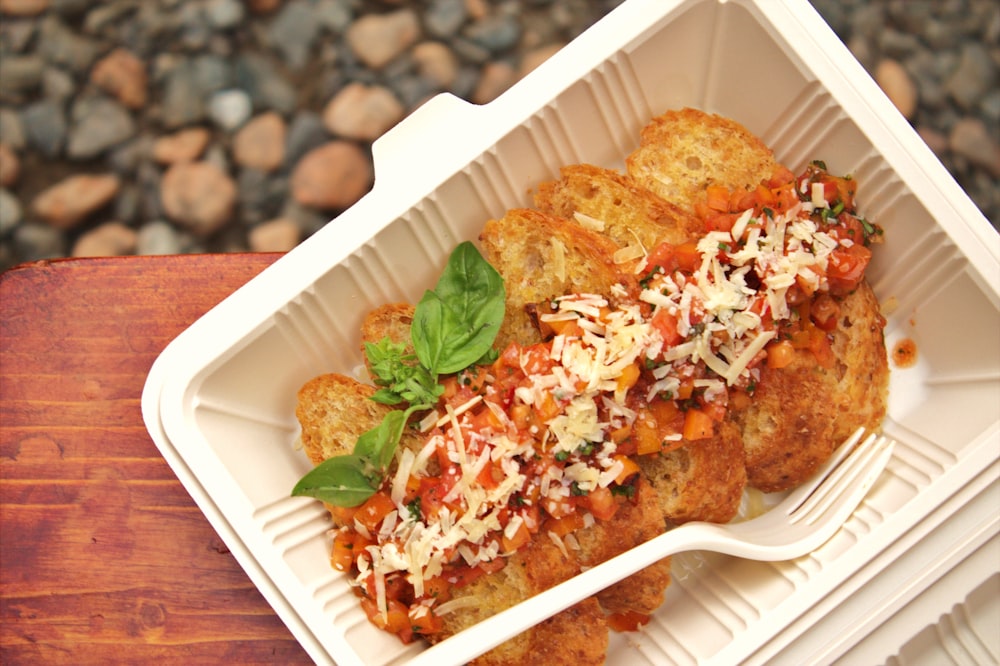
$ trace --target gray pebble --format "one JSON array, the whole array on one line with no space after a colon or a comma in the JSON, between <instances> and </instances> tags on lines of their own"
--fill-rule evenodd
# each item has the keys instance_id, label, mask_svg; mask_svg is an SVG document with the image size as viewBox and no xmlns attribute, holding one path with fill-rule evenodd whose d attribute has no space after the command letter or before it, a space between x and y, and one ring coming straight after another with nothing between
<instances>
[{"instance_id":1,"label":"gray pebble","mask_svg":"<svg viewBox=\"0 0 1000 666\"><path fill-rule=\"evenodd\" d=\"M315 3L313 11L318 24L336 34L342 34L350 24L353 17L352 3L348 0L320 0Z\"/></svg>"},{"instance_id":2,"label":"gray pebble","mask_svg":"<svg viewBox=\"0 0 1000 666\"><path fill-rule=\"evenodd\" d=\"M11 56L3 54L2 75L0 79L0 98L17 98L22 93L33 91L40 86L46 62L41 57L34 55Z\"/></svg>"},{"instance_id":3,"label":"gray pebble","mask_svg":"<svg viewBox=\"0 0 1000 666\"><path fill-rule=\"evenodd\" d=\"M42 92L45 97L56 100L67 100L75 94L76 90L76 85L71 75L61 68L52 66L47 66L44 71L42 77Z\"/></svg>"},{"instance_id":4,"label":"gray pebble","mask_svg":"<svg viewBox=\"0 0 1000 666\"><path fill-rule=\"evenodd\" d=\"M455 35L468 18L466 6L464 0L432 0L423 17L424 25L431 37L447 39Z\"/></svg>"},{"instance_id":5,"label":"gray pebble","mask_svg":"<svg viewBox=\"0 0 1000 666\"><path fill-rule=\"evenodd\" d=\"M238 26L245 16L245 8L242 2L238 0L207 0L204 6L205 15L209 23L216 29L230 29Z\"/></svg>"},{"instance_id":6,"label":"gray pebble","mask_svg":"<svg viewBox=\"0 0 1000 666\"><path fill-rule=\"evenodd\" d=\"M53 100L43 100L25 107L21 114L21 118L27 141L27 145L37 150L44 156L48 158L54 158L60 154L67 135L68 127L67 119L61 103Z\"/></svg>"},{"instance_id":7,"label":"gray pebble","mask_svg":"<svg viewBox=\"0 0 1000 666\"><path fill-rule=\"evenodd\" d=\"M293 165L297 163L302 156L314 148L318 147L329 140L329 136L318 113L312 111L304 110L295 114L289 125L286 136L285 159L285 168L290 170Z\"/></svg>"},{"instance_id":8,"label":"gray pebble","mask_svg":"<svg viewBox=\"0 0 1000 666\"><path fill-rule=\"evenodd\" d=\"M201 54L194 57L192 63L194 81L199 91L205 95L231 87L234 81L234 74L232 65L225 58L212 54Z\"/></svg>"},{"instance_id":9,"label":"gray pebble","mask_svg":"<svg viewBox=\"0 0 1000 666\"><path fill-rule=\"evenodd\" d=\"M946 87L949 93L962 108L971 109L985 92L994 88L996 84L997 74L997 66L988 51L982 44L973 42L962 45L961 57L957 68L947 80Z\"/></svg>"},{"instance_id":10,"label":"gray pebble","mask_svg":"<svg viewBox=\"0 0 1000 666\"><path fill-rule=\"evenodd\" d=\"M73 126L69 132L66 154L70 159L85 160L93 158L133 137L136 131L135 123L130 113L120 104L113 100L103 97L82 98L75 103L72 110Z\"/></svg>"},{"instance_id":11,"label":"gray pebble","mask_svg":"<svg viewBox=\"0 0 1000 666\"><path fill-rule=\"evenodd\" d=\"M198 122L204 118L205 114L202 92L199 86L195 67L191 61L185 59L170 71L165 82L161 110L161 121L166 128L173 129Z\"/></svg>"},{"instance_id":12,"label":"gray pebble","mask_svg":"<svg viewBox=\"0 0 1000 666\"><path fill-rule=\"evenodd\" d=\"M0 236L6 236L11 233L16 226L21 222L23 210L19 200L13 193L4 188L0 188Z\"/></svg>"},{"instance_id":13,"label":"gray pebble","mask_svg":"<svg viewBox=\"0 0 1000 666\"><path fill-rule=\"evenodd\" d=\"M166 221L158 220L141 226L138 231L136 253L140 255L163 255L178 254L184 251L184 243L181 233L172 225Z\"/></svg>"},{"instance_id":14,"label":"gray pebble","mask_svg":"<svg viewBox=\"0 0 1000 666\"><path fill-rule=\"evenodd\" d=\"M4 143L15 150L20 151L26 147L27 141L24 126L21 118L18 112L13 108L0 108L0 142Z\"/></svg>"},{"instance_id":15,"label":"gray pebble","mask_svg":"<svg viewBox=\"0 0 1000 666\"><path fill-rule=\"evenodd\" d=\"M100 50L99 44L92 39L70 29L54 16L48 16L42 21L38 40L39 44L38 51L49 63L66 67L72 71L79 73L86 72L97 56Z\"/></svg>"},{"instance_id":16,"label":"gray pebble","mask_svg":"<svg viewBox=\"0 0 1000 666\"><path fill-rule=\"evenodd\" d=\"M68 248L68 241L60 230L47 224L32 222L26 222L17 226L12 233L12 244L20 261L27 262L67 256Z\"/></svg>"},{"instance_id":17,"label":"gray pebble","mask_svg":"<svg viewBox=\"0 0 1000 666\"><path fill-rule=\"evenodd\" d=\"M237 57L235 68L235 80L237 85L248 93L255 108L259 110L271 109L283 114L289 114L294 110L296 102L296 91L291 84L266 57L255 53L244 53Z\"/></svg>"},{"instance_id":18,"label":"gray pebble","mask_svg":"<svg viewBox=\"0 0 1000 666\"><path fill-rule=\"evenodd\" d=\"M303 0L292 0L284 5L268 29L268 36L271 47L281 55L285 63L293 69L301 68L306 62L313 47L313 43L318 34L320 26L311 5Z\"/></svg>"},{"instance_id":19,"label":"gray pebble","mask_svg":"<svg viewBox=\"0 0 1000 666\"><path fill-rule=\"evenodd\" d=\"M464 36L477 45L483 48L492 54L499 54L514 46L521 37L521 27L517 17L509 15L491 15L470 25L463 32Z\"/></svg>"}]
</instances>

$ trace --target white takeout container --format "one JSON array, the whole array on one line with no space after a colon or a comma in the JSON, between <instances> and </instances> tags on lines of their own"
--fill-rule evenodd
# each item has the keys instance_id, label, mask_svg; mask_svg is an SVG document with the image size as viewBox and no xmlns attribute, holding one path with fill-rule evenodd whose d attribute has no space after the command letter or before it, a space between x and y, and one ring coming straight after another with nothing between
<instances>
[{"instance_id":1,"label":"white takeout container","mask_svg":"<svg viewBox=\"0 0 1000 666\"><path fill-rule=\"evenodd\" d=\"M406 646L368 624L344 578L328 566L328 519L320 503L288 494L311 465L296 445L295 395L302 383L323 372L351 373L360 363L358 327L365 312L384 302L416 299L435 282L452 248L510 207L530 205L532 188L567 164L584 162L621 169L645 122L667 109L691 106L732 117L761 137L794 172L813 159L824 159L833 173L851 173L860 181L859 206L887 234L870 267L870 282L887 309L886 344L910 337L919 348L915 367L893 370L885 432L899 442L886 473L840 533L813 554L787 563L759 563L704 553L678 555L666 601L643 632L612 636L610 664L830 663L859 658L870 664L886 659L958 604L997 587L1000 480L1000 240L984 217L805 0L628 0L493 103L476 107L447 95L437 96L374 144L375 186L367 196L204 316L168 346L150 372L141 404L148 428L162 453L243 567L312 658L321 663L373 666L403 663L423 646Z\"/></svg>"}]
</instances>

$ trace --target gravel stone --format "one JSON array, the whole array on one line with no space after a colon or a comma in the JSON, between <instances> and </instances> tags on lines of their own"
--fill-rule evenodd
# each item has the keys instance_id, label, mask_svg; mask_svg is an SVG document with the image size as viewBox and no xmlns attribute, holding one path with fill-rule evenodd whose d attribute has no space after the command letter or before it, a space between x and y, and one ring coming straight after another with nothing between
<instances>
[{"instance_id":1,"label":"gravel stone","mask_svg":"<svg viewBox=\"0 0 1000 666\"><path fill-rule=\"evenodd\" d=\"M86 160L91 159L134 136L136 129L135 123L127 110L118 103L108 98L81 98L73 107L72 114L74 124L68 135L68 141L66 149L67 157L74 160Z\"/></svg>"},{"instance_id":2,"label":"gravel stone","mask_svg":"<svg viewBox=\"0 0 1000 666\"><path fill-rule=\"evenodd\" d=\"M6 236L21 222L23 215L23 209L20 202L16 196L6 188L0 188L0 236Z\"/></svg>"},{"instance_id":3,"label":"gravel stone","mask_svg":"<svg viewBox=\"0 0 1000 666\"><path fill-rule=\"evenodd\" d=\"M216 91L211 97L208 104L208 114L214 124L225 131L233 131L245 123L252 114L253 106L251 99L245 91L238 89Z\"/></svg>"},{"instance_id":4,"label":"gravel stone","mask_svg":"<svg viewBox=\"0 0 1000 666\"><path fill-rule=\"evenodd\" d=\"M107 205L114 199L121 187L121 182L118 176L113 174L78 174L67 178L41 192L32 202L32 211L41 220L58 229L73 229L90 215Z\"/></svg>"},{"instance_id":5,"label":"gravel stone","mask_svg":"<svg viewBox=\"0 0 1000 666\"><path fill-rule=\"evenodd\" d=\"M68 131L68 122L62 106L59 102L45 99L35 103L25 108L21 115L28 146L36 150L43 156L49 158L55 158L60 154Z\"/></svg>"}]
</instances>

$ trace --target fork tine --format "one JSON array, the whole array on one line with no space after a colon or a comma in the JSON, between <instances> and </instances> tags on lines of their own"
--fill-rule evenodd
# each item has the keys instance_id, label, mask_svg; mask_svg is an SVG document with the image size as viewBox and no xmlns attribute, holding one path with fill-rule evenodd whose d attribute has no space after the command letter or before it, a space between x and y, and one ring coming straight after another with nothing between
<instances>
[{"instance_id":1,"label":"fork tine","mask_svg":"<svg viewBox=\"0 0 1000 666\"><path fill-rule=\"evenodd\" d=\"M822 486L827 477L840 466L841 462L853 452L857 443L866 432L863 427L859 427L841 446L837 448L831 456L814 474L809 480L798 486L787 495L786 499L781 502L780 506L790 515L795 513L803 503L809 499L817 489Z\"/></svg>"},{"instance_id":2,"label":"fork tine","mask_svg":"<svg viewBox=\"0 0 1000 666\"><path fill-rule=\"evenodd\" d=\"M801 520L808 526L821 519L828 519L825 515L831 507L835 507L835 518L832 522L838 524L844 522L855 509L876 479L880 476L892 453L894 442L884 437L875 438L872 434L842 466L831 476L832 482L823 484L822 488L812 497L791 517L793 523Z\"/></svg>"}]
</instances>

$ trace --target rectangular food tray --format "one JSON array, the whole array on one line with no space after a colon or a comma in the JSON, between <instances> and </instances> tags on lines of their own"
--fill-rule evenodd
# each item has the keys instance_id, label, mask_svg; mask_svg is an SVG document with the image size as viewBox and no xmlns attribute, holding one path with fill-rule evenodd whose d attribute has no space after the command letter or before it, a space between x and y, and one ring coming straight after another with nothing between
<instances>
[{"instance_id":1,"label":"rectangular food tray","mask_svg":"<svg viewBox=\"0 0 1000 666\"><path fill-rule=\"evenodd\" d=\"M885 431L899 442L887 471L843 531L814 554L788 562L762 564L702 553L678 555L666 601L643 632L613 636L608 664L697 664L765 661L783 652L834 659L859 645L885 645L865 636L988 540L998 533L995 505L1000 469L1000 241L990 225L811 7L795 0L628 0L491 104L476 107L444 94L431 100L373 145L377 179L370 194L199 320L168 346L149 373L142 406L148 429L169 463L263 594L316 662L373 666L402 663L423 647L404 645L369 624L342 575L328 565L330 523L320 503L288 494L310 463L296 445L295 395L301 384L321 372L351 373L360 363L359 321L369 309L389 301L416 301L434 282L452 248L510 207L531 205L531 189L566 165L583 161L620 169L646 121L668 109L692 106L734 118L762 138L794 172L814 158L859 180L859 208L885 228L886 242L877 248L868 278L885 309L887 347L906 337L917 343L917 364L893 369ZM803 639L847 604L864 604L867 613L851 630L824 637L820 647ZM866 596L866 585L897 562L924 573L900 578L892 598ZM939 529L957 532L937 550L927 547Z\"/></svg>"}]
</instances>

